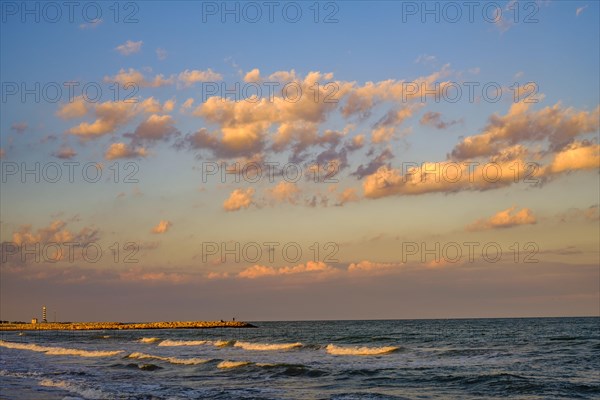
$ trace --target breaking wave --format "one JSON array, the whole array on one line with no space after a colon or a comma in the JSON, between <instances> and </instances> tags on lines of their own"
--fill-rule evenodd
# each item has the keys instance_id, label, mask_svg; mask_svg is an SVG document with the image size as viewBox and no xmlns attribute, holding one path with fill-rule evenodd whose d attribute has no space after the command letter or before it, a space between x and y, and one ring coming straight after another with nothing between
<instances>
[{"instance_id":1,"label":"breaking wave","mask_svg":"<svg viewBox=\"0 0 600 400\"><path fill-rule=\"evenodd\" d=\"M57 388L62 389L81 396L86 399L101 400L109 398L110 396L103 392L97 389L89 388L74 383L61 380L42 379L38 382L40 386Z\"/></svg>"},{"instance_id":2,"label":"breaking wave","mask_svg":"<svg viewBox=\"0 0 600 400\"><path fill-rule=\"evenodd\" d=\"M160 338L152 337L143 337L138 340L138 342L143 343L154 343L161 340Z\"/></svg>"},{"instance_id":3,"label":"breaking wave","mask_svg":"<svg viewBox=\"0 0 600 400\"><path fill-rule=\"evenodd\" d=\"M166 357L155 355L146 354L144 353L135 352L128 355L127 358L142 359L152 359L165 361L173 364L192 365L196 365L205 363L210 361L209 359L193 358L186 358Z\"/></svg>"},{"instance_id":4,"label":"breaking wave","mask_svg":"<svg viewBox=\"0 0 600 400\"><path fill-rule=\"evenodd\" d=\"M217 366L217 368L224 369L228 369L240 367L245 366L252 364L251 362L247 361L221 361Z\"/></svg>"},{"instance_id":5,"label":"breaking wave","mask_svg":"<svg viewBox=\"0 0 600 400\"><path fill-rule=\"evenodd\" d=\"M160 346L174 347L181 346L197 346L206 344L211 342L204 340L189 341L177 340L172 340L166 339L168 340L164 340L157 345Z\"/></svg>"},{"instance_id":6,"label":"breaking wave","mask_svg":"<svg viewBox=\"0 0 600 400\"><path fill-rule=\"evenodd\" d=\"M88 350L72 349L68 348L56 347L42 346L34 344L17 343L0 340L0 346L13 349L27 350L44 353L48 355L71 355L83 357L108 357L117 355L124 352L122 350L110 351Z\"/></svg>"},{"instance_id":7,"label":"breaking wave","mask_svg":"<svg viewBox=\"0 0 600 400\"><path fill-rule=\"evenodd\" d=\"M239 347L245 350L260 351L267 351L288 350L294 348L302 347L304 345L300 342L292 343L268 344L261 343L241 342L235 342L234 347Z\"/></svg>"},{"instance_id":8,"label":"breaking wave","mask_svg":"<svg viewBox=\"0 0 600 400\"><path fill-rule=\"evenodd\" d=\"M354 346L342 347L331 344L329 344L326 348L327 353L334 355L380 355L392 353L398 350L399 347L390 346L382 347L364 347Z\"/></svg>"}]
</instances>

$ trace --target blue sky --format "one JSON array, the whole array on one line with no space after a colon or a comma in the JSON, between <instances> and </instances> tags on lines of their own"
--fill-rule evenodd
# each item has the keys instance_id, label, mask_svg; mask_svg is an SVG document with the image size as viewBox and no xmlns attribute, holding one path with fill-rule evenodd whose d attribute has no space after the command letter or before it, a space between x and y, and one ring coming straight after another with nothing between
<instances>
[{"instance_id":1,"label":"blue sky","mask_svg":"<svg viewBox=\"0 0 600 400\"><path fill-rule=\"evenodd\" d=\"M81 179L37 182L10 174L2 181L0 243L19 247L2 264L2 318L23 318L42 301L64 309L76 320L83 312L70 294L48 289L29 299L22 296L45 279L69 293L88 287L95 300L112 304L107 292L125 287L141 296L153 287L165 294L159 301L179 307L183 318L196 287L208 287L206 297L221 298L214 288L227 286L230 306L246 310L247 319L279 319L283 314L241 294L252 293L289 306L293 315L304 318L311 313L297 298L319 297L323 289L354 305L349 286L376 293L391 281L415 287L454 277L411 298L384 292L365 307L378 307L379 317L558 315L598 314L598 267L598 121L600 98L599 3L591 1L481 2L470 23L465 8L459 22L421 20L423 2L319 2L320 20L333 9L338 23L313 22L312 2L278 3L299 6L304 14L298 23L289 23L276 11L274 22L237 22L202 13L210 6L223 7L223 2L156 2L120 3L117 23L109 3L96 3L103 13L100 20L89 24L76 9L74 22L64 17L52 23L2 10L0 68L3 96L0 118L0 144L4 178L8 168L71 162L101 166L102 179L94 184ZM475 178L475 182L407 182L403 166L446 165L463 162L501 165L505 175L534 162L536 184L506 181L499 184ZM287 181L279 176L272 181L201 180L207 162L266 166L268 162L290 163L308 175L312 164L335 163L337 182ZM403 243L430 246L468 242L499 243L507 255L515 242L521 253L491 264L479 254L477 261L433 262L431 257L402 260ZM201 260L204 242L250 243L276 241L302 244L300 261ZM302 85L302 102L268 101L255 105L247 99L222 98L221 92L203 102L206 84L242 85L272 82ZM94 264L80 258L50 263L20 257L26 245L61 244L69 238L100 245L106 255ZM69 98L65 86L59 102L7 93L12 84L30 88L69 81L81 84L99 85L103 95L99 103ZM401 82L439 89L450 83L463 89L460 101L407 95ZM136 263L112 262L110 245L134 243L138 249ZM314 83L335 85L337 104L308 100ZM514 87L534 82L536 103L513 99ZM499 102L482 99L481 87L488 83L503 88ZM504 18L489 23L478 9L499 4ZM522 253L529 242L537 245L535 266L523 264ZM312 318L335 318L340 309L332 306L317 310ZM416 304L414 312L400 314L393 305L407 300ZM135 104L124 102L127 82L136 87ZM336 260L324 259L325 244L336 243ZM457 290L465 290L471 305L450 300ZM467 101L465 81L476 85L474 101ZM123 315L140 315L138 302L132 302ZM133 9L138 23L123 23L122 18ZM439 310L419 296L448 304ZM309 260L315 241L320 249L318 260ZM288 288L299 296L287 301L283 288ZM498 290L509 281L517 294ZM483 287L493 293L493 298L482 302ZM555 295L563 279L570 289ZM122 182L131 171L138 183ZM536 23L522 22L533 11ZM228 2L226 6L243 8L245 3ZM121 96L113 99L115 81ZM443 9L445 2L426 3ZM416 15L405 13L416 5Z\"/></svg>"}]
</instances>

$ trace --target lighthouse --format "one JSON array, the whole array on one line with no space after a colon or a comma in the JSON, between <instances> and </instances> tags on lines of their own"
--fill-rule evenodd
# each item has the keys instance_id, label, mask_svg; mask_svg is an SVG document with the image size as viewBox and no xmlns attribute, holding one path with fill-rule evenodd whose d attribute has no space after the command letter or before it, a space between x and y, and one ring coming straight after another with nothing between
<instances>
[{"instance_id":1,"label":"lighthouse","mask_svg":"<svg viewBox=\"0 0 600 400\"><path fill-rule=\"evenodd\" d=\"M47 322L47 310L46 306L43 306L42 309L42 322L45 323Z\"/></svg>"}]
</instances>

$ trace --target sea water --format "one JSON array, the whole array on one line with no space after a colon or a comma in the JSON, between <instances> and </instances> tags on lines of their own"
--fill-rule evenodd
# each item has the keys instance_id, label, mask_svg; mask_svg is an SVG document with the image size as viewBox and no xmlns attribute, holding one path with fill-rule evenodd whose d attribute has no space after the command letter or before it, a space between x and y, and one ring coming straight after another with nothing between
<instances>
[{"instance_id":1,"label":"sea water","mask_svg":"<svg viewBox=\"0 0 600 400\"><path fill-rule=\"evenodd\" d=\"M0 398L5 399L398 399L600 399L600 318L527 318L519 319L394 320L350 321L254 322L259 328L222 328L198 330L65 331L0 332Z\"/></svg>"}]
</instances>

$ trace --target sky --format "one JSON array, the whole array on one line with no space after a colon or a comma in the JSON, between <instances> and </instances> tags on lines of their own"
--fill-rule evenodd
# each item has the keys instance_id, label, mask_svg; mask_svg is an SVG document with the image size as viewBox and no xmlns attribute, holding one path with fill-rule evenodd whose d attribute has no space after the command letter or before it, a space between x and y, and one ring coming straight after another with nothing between
<instances>
[{"instance_id":1,"label":"sky","mask_svg":"<svg viewBox=\"0 0 600 400\"><path fill-rule=\"evenodd\" d=\"M600 5L593 1L414 2L410 1L236 2L83 2L70 6L62 2L2 2L0 18L0 166L0 320L39 319L43 304L51 317L61 321L262 320L454 318L600 315L600 144Z\"/></svg>"}]
</instances>

